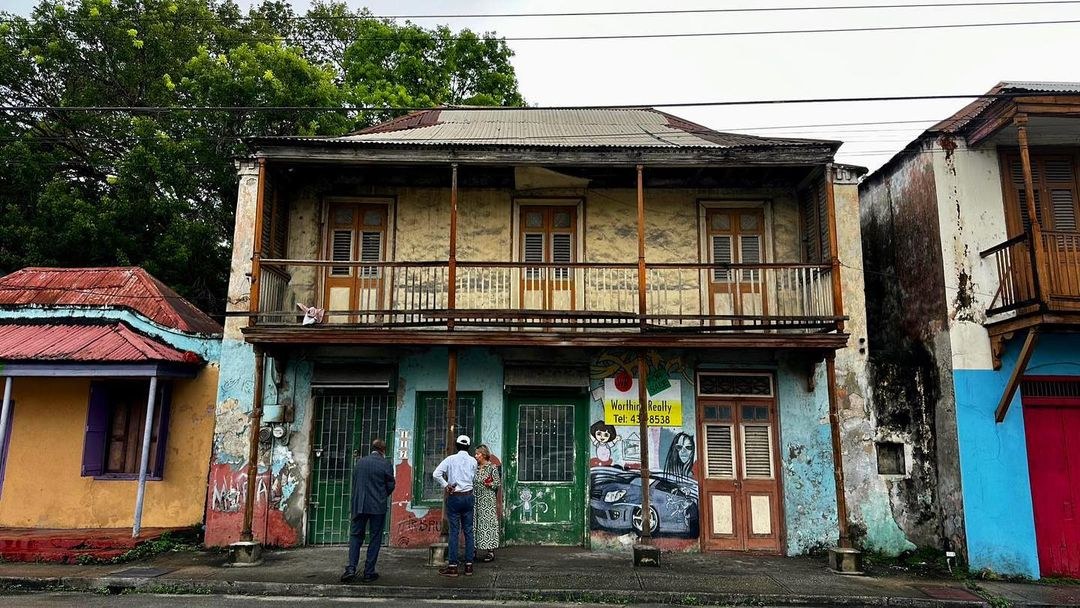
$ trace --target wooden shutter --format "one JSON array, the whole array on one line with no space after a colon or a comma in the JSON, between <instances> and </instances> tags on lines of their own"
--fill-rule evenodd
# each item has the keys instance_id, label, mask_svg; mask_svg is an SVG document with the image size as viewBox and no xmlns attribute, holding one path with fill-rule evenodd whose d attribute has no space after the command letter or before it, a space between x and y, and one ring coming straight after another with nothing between
<instances>
[{"instance_id":1,"label":"wooden shutter","mask_svg":"<svg viewBox=\"0 0 1080 608\"><path fill-rule=\"evenodd\" d=\"M81 471L81 476L99 476L103 474L105 457L106 441L109 430L110 416L109 398L107 388L103 383L92 382L90 389L87 420L84 437L84 448Z\"/></svg>"},{"instance_id":2,"label":"wooden shutter","mask_svg":"<svg viewBox=\"0 0 1080 608\"><path fill-rule=\"evenodd\" d=\"M712 258L711 263L716 264L729 264L733 262L731 235L712 235ZM713 271L713 280L716 282L725 282L729 280L730 276L730 271L726 269L715 268Z\"/></svg>"},{"instance_id":3,"label":"wooden shutter","mask_svg":"<svg viewBox=\"0 0 1080 608\"><path fill-rule=\"evenodd\" d=\"M156 427L155 433L156 439L155 451L152 455L149 476L162 480L165 466L166 446L170 422L172 385L167 382L158 386L158 403L155 409Z\"/></svg>"},{"instance_id":4,"label":"wooden shutter","mask_svg":"<svg viewBox=\"0 0 1080 608\"><path fill-rule=\"evenodd\" d=\"M337 229L332 231L331 256L332 261L351 261L351 256L353 248L353 231L350 229ZM331 276L347 276L351 275L351 267L345 266L331 267Z\"/></svg>"},{"instance_id":5,"label":"wooden shutter","mask_svg":"<svg viewBox=\"0 0 1080 608\"><path fill-rule=\"evenodd\" d=\"M739 254L741 263L758 263L762 262L762 243L760 235L740 235L740 249ZM757 281L760 276L760 270L743 270L744 280Z\"/></svg>"},{"instance_id":6,"label":"wooden shutter","mask_svg":"<svg viewBox=\"0 0 1080 608\"><path fill-rule=\"evenodd\" d=\"M10 449L11 438L15 409L15 400L9 401L8 424L5 430L4 436L1 438L3 442L3 446L0 450L0 497L2 497L2 492L5 473L8 456L7 456Z\"/></svg>"},{"instance_id":7,"label":"wooden shutter","mask_svg":"<svg viewBox=\"0 0 1080 608\"><path fill-rule=\"evenodd\" d=\"M556 233L552 235L552 263L569 263L573 262L573 250L572 235L568 233ZM554 278L559 279L567 279L569 276L569 268L555 268Z\"/></svg>"},{"instance_id":8,"label":"wooden shutter","mask_svg":"<svg viewBox=\"0 0 1080 608\"><path fill-rule=\"evenodd\" d=\"M714 425L710 424L705 426L706 436L706 452L707 476L711 478L719 478L730 479L734 478L734 470L732 425Z\"/></svg>"},{"instance_id":9,"label":"wooden shutter","mask_svg":"<svg viewBox=\"0 0 1080 608\"><path fill-rule=\"evenodd\" d=\"M1077 217L1075 184L1071 159L1066 157L1047 158L1043 162L1043 175L1048 193L1047 198L1050 206L1049 213L1051 224L1048 228L1057 231L1077 231Z\"/></svg>"},{"instance_id":10,"label":"wooden shutter","mask_svg":"<svg viewBox=\"0 0 1080 608\"><path fill-rule=\"evenodd\" d=\"M748 479L769 479L773 478L772 463L771 436L770 427L766 425L758 425L743 425L742 429L743 433L742 451L744 470L744 477Z\"/></svg>"},{"instance_id":11,"label":"wooden shutter","mask_svg":"<svg viewBox=\"0 0 1080 608\"><path fill-rule=\"evenodd\" d=\"M359 260L365 262L379 262L382 258L382 233L375 231L364 231L361 236ZM374 277L379 275L379 267L362 267L362 277Z\"/></svg>"}]
</instances>

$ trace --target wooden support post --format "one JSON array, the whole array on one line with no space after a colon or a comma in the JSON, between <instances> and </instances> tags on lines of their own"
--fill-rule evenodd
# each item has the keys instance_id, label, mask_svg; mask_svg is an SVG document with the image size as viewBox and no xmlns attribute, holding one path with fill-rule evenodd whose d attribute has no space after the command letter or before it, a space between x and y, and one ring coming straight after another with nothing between
<instances>
[{"instance_id":1,"label":"wooden support post","mask_svg":"<svg viewBox=\"0 0 1080 608\"><path fill-rule=\"evenodd\" d=\"M249 326L256 326L260 305L261 275L261 265L263 234L264 227L263 223L266 183L266 162L264 158L258 158L257 194L254 223L253 250L251 265L249 308ZM237 219L242 222L242 217Z\"/></svg>"},{"instance_id":2,"label":"wooden support post","mask_svg":"<svg viewBox=\"0 0 1080 608\"><path fill-rule=\"evenodd\" d=\"M995 421L999 423L1003 422L1006 416L1012 400L1019 385L1020 381L1033 353L1038 340L1038 326L1030 328L1023 344L1016 364L1008 380L1003 394L995 411Z\"/></svg>"},{"instance_id":3,"label":"wooden support post","mask_svg":"<svg viewBox=\"0 0 1080 608\"><path fill-rule=\"evenodd\" d=\"M448 271L448 310L451 314L447 321L447 329L452 331L454 327L454 319L452 314L456 307L457 252L458 193L458 163L451 164L452 172L451 178L450 225Z\"/></svg>"},{"instance_id":4,"label":"wooden support post","mask_svg":"<svg viewBox=\"0 0 1080 608\"><path fill-rule=\"evenodd\" d=\"M638 269L638 303L639 327L643 332L647 326L646 319L647 308L646 301L646 277L645 254L645 224L643 178L643 165L636 165L637 211ZM642 384L645 378L641 378Z\"/></svg>"},{"instance_id":5,"label":"wooden support post","mask_svg":"<svg viewBox=\"0 0 1080 608\"><path fill-rule=\"evenodd\" d=\"M648 544L651 540L650 491L650 483L648 435L648 415L647 406L648 400L646 351L642 350L638 355L638 377L640 456L641 491L642 495L641 513L642 519L641 543Z\"/></svg>"},{"instance_id":6,"label":"wooden support post","mask_svg":"<svg viewBox=\"0 0 1080 608\"><path fill-rule=\"evenodd\" d=\"M240 541L249 542L253 541L252 527L257 484L259 448L259 435L263 406L265 356L261 348L256 346L255 351L254 390L250 420L249 447L243 525Z\"/></svg>"},{"instance_id":7,"label":"wooden support post","mask_svg":"<svg viewBox=\"0 0 1080 608\"><path fill-rule=\"evenodd\" d=\"M1047 302L1045 281L1049 279L1049 274L1043 266L1046 259L1043 249L1042 230L1036 207L1036 199L1027 134L1027 126L1028 118L1026 114L1019 114L1013 119L1017 129L1017 135L1020 152L1025 192L1025 209L1029 222L1030 230L1028 234L1030 242L1028 248L1031 264L1031 273L1035 294L1040 309L1046 309Z\"/></svg>"},{"instance_id":8,"label":"wooden support post","mask_svg":"<svg viewBox=\"0 0 1080 608\"><path fill-rule=\"evenodd\" d=\"M831 268L831 280L834 317L840 318L844 316L841 268L838 249L838 239L834 185L835 173L835 166L828 164L824 178L826 182L826 213L828 221L829 249ZM838 332L844 332L845 323L841 318L836 325Z\"/></svg>"},{"instance_id":9,"label":"wooden support post","mask_svg":"<svg viewBox=\"0 0 1080 608\"><path fill-rule=\"evenodd\" d=\"M827 384L829 408L829 415L832 445L839 535L838 544L841 549L852 548L849 532L848 512L846 502L845 487L842 452L841 432L839 418L835 363L835 353L829 352L826 357Z\"/></svg>"}]
</instances>

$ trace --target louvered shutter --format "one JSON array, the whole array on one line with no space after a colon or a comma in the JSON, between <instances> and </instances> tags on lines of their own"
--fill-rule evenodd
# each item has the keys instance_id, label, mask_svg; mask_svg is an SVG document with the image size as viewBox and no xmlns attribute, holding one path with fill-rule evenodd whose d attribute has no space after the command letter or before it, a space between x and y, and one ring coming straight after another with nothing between
<instances>
[{"instance_id":1,"label":"louvered shutter","mask_svg":"<svg viewBox=\"0 0 1080 608\"><path fill-rule=\"evenodd\" d=\"M733 262L731 236L727 235L712 235L712 264L729 264ZM730 271L726 269L718 268L713 270L713 278L714 282L725 282L729 280L730 276Z\"/></svg>"},{"instance_id":2,"label":"louvered shutter","mask_svg":"<svg viewBox=\"0 0 1080 608\"><path fill-rule=\"evenodd\" d=\"M570 263L573 261L572 248L572 235L567 233L557 233L552 235L552 263ZM556 268L554 274L554 278L566 280L569 276L569 268Z\"/></svg>"},{"instance_id":3,"label":"louvered shutter","mask_svg":"<svg viewBox=\"0 0 1080 608\"><path fill-rule=\"evenodd\" d=\"M106 386L98 382L92 382L90 388L87 419L84 436L84 450L82 459L81 476L98 476L103 474L105 462L106 439L109 431L110 413L109 394Z\"/></svg>"},{"instance_id":4,"label":"louvered shutter","mask_svg":"<svg viewBox=\"0 0 1080 608\"><path fill-rule=\"evenodd\" d=\"M706 425L706 449L707 477L729 479L734 478L733 442L732 429L731 425Z\"/></svg>"},{"instance_id":5,"label":"louvered shutter","mask_svg":"<svg viewBox=\"0 0 1080 608\"><path fill-rule=\"evenodd\" d=\"M744 473L744 477L748 479L769 479L773 478L772 465L771 440L770 426L764 425L742 425L743 441L742 450Z\"/></svg>"},{"instance_id":6,"label":"louvered shutter","mask_svg":"<svg viewBox=\"0 0 1080 608\"><path fill-rule=\"evenodd\" d=\"M1047 158L1044 163L1045 181L1049 190L1050 209L1052 224L1049 228L1058 231L1077 231L1077 218L1075 184L1073 170L1073 164L1069 158Z\"/></svg>"},{"instance_id":7,"label":"louvered shutter","mask_svg":"<svg viewBox=\"0 0 1080 608\"><path fill-rule=\"evenodd\" d=\"M527 263L540 263L544 262L544 234L540 233L526 233L524 236L523 249L523 261ZM542 275L542 269L538 268L526 268L526 277L532 279L539 279Z\"/></svg>"},{"instance_id":8,"label":"louvered shutter","mask_svg":"<svg viewBox=\"0 0 1080 608\"><path fill-rule=\"evenodd\" d=\"M379 262L382 258L382 233L375 231L366 231L362 233L360 247L360 261L365 262ZM361 276L366 277L375 277L379 275L379 271L378 267L363 267Z\"/></svg>"},{"instance_id":9,"label":"louvered shutter","mask_svg":"<svg viewBox=\"0 0 1080 608\"><path fill-rule=\"evenodd\" d=\"M1027 208L1027 194L1023 174L1022 161L1018 158L1013 158L1010 163L1010 174L1013 186L1017 196L1019 216L1023 232L1026 233L1030 231L1031 224L1029 220ZM1040 179L1039 163L1033 160L1031 166L1033 181L1035 189L1035 212L1041 226L1045 221L1041 201L1042 197L1038 187Z\"/></svg>"},{"instance_id":10,"label":"louvered shutter","mask_svg":"<svg viewBox=\"0 0 1080 608\"><path fill-rule=\"evenodd\" d=\"M817 242L818 262L824 263L830 261L829 240L829 224L827 198L827 186L825 178L818 181L816 201L817 207Z\"/></svg>"},{"instance_id":11,"label":"louvered shutter","mask_svg":"<svg viewBox=\"0 0 1080 608\"><path fill-rule=\"evenodd\" d=\"M331 251L332 261L351 261L353 246L353 230L334 230L332 234ZM347 276L351 275L351 268L347 266L337 266L331 268L331 276Z\"/></svg>"},{"instance_id":12,"label":"louvered shutter","mask_svg":"<svg viewBox=\"0 0 1080 608\"><path fill-rule=\"evenodd\" d=\"M740 235L740 243L739 262L749 264L762 262L761 248L762 250L761 239L760 235ZM743 280L756 281L760 279L760 270L743 270Z\"/></svg>"}]
</instances>

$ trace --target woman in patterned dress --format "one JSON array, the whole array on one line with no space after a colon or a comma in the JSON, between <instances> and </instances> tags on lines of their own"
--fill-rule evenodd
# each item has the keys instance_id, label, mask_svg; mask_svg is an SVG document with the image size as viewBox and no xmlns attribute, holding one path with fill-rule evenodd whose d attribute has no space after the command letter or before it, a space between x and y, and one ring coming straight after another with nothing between
<instances>
[{"instance_id":1,"label":"woman in patterned dress","mask_svg":"<svg viewBox=\"0 0 1080 608\"><path fill-rule=\"evenodd\" d=\"M475 450L475 458L478 463L474 483L475 513L474 517L475 537L475 545L477 552L486 551L479 561L484 562L492 562L495 558L494 551L499 545L499 524L497 512L497 490L501 484L498 467L492 462L489 448L482 443Z\"/></svg>"}]
</instances>

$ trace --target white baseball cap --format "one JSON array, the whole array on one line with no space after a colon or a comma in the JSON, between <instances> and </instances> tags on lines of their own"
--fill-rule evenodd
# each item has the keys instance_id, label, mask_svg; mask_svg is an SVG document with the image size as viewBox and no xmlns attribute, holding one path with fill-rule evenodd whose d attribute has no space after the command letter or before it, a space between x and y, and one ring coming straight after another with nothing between
<instances>
[{"instance_id":1,"label":"white baseball cap","mask_svg":"<svg viewBox=\"0 0 1080 608\"><path fill-rule=\"evenodd\" d=\"M466 435L459 435L456 440L456 443L461 445L468 446L470 445L470 438Z\"/></svg>"}]
</instances>

